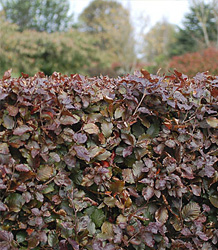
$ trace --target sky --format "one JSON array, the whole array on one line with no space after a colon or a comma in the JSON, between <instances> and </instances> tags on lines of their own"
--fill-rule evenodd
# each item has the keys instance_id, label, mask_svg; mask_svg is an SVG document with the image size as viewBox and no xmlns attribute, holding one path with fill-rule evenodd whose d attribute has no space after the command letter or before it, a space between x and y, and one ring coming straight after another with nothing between
<instances>
[{"instance_id":1,"label":"sky","mask_svg":"<svg viewBox=\"0 0 218 250\"><path fill-rule=\"evenodd\" d=\"M147 17L147 28L151 28L154 24L161 20L165 19L174 24L181 26L184 15L189 11L189 4L188 0L117 0L130 10L131 15L133 23L141 16ZM80 13L84 10L84 8L88 6L91 0L71 0L71 10L74 14L76 19Z\"/></svg>"}]
</instances>

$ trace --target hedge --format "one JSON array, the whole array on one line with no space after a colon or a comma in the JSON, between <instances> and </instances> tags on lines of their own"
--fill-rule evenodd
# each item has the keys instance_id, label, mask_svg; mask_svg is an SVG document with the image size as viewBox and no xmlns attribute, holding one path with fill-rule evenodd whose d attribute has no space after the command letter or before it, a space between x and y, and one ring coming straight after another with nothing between
<instances>
[{"instance_id":1,"label":"hedge","mask_svg":"<svg viewBox=\"0 0 218 250\"><path fill-rule=\"evenodd\" d=\"M76 74L68 76L55 72L49 77L40 72L33 77L24 74L18 78L11 78L10 71L6 71L0 82L0 245L1 250L18 249L75 249L111 250L118 249L194 249L217 249L218 237L218 118L218 77L201 72L191 79L175 70L170 76L151 75L143 70L133 75L128 75L114 79L104 76L96 78L89 78Z\"/></svg>"}]
</instances>

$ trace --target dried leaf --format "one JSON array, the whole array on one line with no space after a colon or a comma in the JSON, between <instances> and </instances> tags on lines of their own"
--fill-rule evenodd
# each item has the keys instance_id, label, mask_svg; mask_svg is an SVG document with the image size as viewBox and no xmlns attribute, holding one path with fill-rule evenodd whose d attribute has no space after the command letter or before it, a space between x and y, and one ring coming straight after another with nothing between
<instances>
[{"instance_id":1,"label":"dried leaf","mask_svg":"<svg viewBox=\"0 0 218 250\"><path fill-rule=\"evenodd\" d=\"M89 124L85 124L83 128L83 132L84 131L89 134L98 134L99 133L99 129L98 126L93 123L87 123Z\"/></svg>"},{"instance_id":2,"label":"dried leaf","mask_svg":"<svg viewBox=\"0 0 218 250\"><path fill-rule=\"evenodd\" d=\"M8 69L10 70L5 71L3 77L3 81L11 78L12 69Z\"/></svg>"},{"instance_id":3,"label":"dried leaf","mask_svg":"<svg viewBox=\"0 0 218 250\"><path fill-rule=\"evenodd\" d=\"M18 107L10 105L8 105L7 108L7 110L10 116L15 117L18 113L19 110Z\"/></svg>"},{"instance_id":4,"label":"dried leaf","mask_svg":"<svg viewBox=\"0 0 218 250\"><path fill-rule=\"evenodd\" d=\"M114 236L113 228L113 224L109 222L106 221L106 223L105 221L101 227L102 234L106 236L108 238L110 238Z\"/></svg>"}]
</instances>

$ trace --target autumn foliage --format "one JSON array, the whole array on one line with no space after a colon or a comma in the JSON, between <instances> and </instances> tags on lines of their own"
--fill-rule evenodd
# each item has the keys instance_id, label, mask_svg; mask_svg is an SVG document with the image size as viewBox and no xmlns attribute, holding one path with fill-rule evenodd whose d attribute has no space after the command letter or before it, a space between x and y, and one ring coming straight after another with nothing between
<instances>
[{"instance_id":1,"label":"autumn foliage","mask_svg":"<svg viewBox=\"0 0 218 250\"><path fill-rule=\"evenodd\" d=\"M11 78L10 71L6 72L0 82L0 247L5 250L14 249L75 249L113 250L118 249L217 249L218 237L218 220L217 216L218 202L218 152L217 148L218 142L218 77L201 73L190 79L176 71L170 76L162 77L150 74L142 70L143 72L115 79L106 77L88 78L77 74L69 76L54 72L49 78L39 71L33 78L25 74L19 78Z\"/></svg>"},{"instance_id":2,"label":"autumn foliage","mask_svg":"<svg viewBox=\"0 0 218 250\"><path fill-rule=\"evenodd\" d=\"M197 52L187 53L183 55L173 57L170 62L169 65L170 68L175 68L180 71L190 76L194 76L197 72L203 72L209 70L210 75L211 74L218 74L218 49L216 48L211 47Z\"/></svg>"}]
</instances>

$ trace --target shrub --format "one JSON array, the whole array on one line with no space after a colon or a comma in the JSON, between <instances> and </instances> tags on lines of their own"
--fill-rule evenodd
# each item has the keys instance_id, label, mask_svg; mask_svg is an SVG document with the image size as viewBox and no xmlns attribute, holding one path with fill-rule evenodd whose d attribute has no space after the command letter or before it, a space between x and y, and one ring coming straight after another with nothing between
<instances>
[{"instance_id":1,"label":"shrub","mask_svg":"<svg viewBox=\"0 0 218 250\"><path fill-rule=\"evenodd\" d=\"M183 55L173 57L169 64L169 67L174 68L190 76L194 76L197 72L200 72L207 71L209 68L210 74L218 74L218 49L216 48L207 48L206 50L191 53L187 53Z\"/></svg>"},{"instance_id":2,"label":"shrub","mask_svg":"<svg viewBox=\"0 0 218 250\"><path fill-rule=\"evenodd\" d=\"M217 216L218 200L217 186L218 176L217 154L218 136L217 102L218 98L218 77L199 73L191 79L176 71L171 76L165 77L150 75L147 71L115 79L106 77L88 78L76 74L69 77L55 72L49 78L40 72L33 77L24 74L19 78L11 78L8 70L0 82L0 212L0 249L108 249L216 249L218 238L218 220Z\"/></svg>"}]
</instances>

